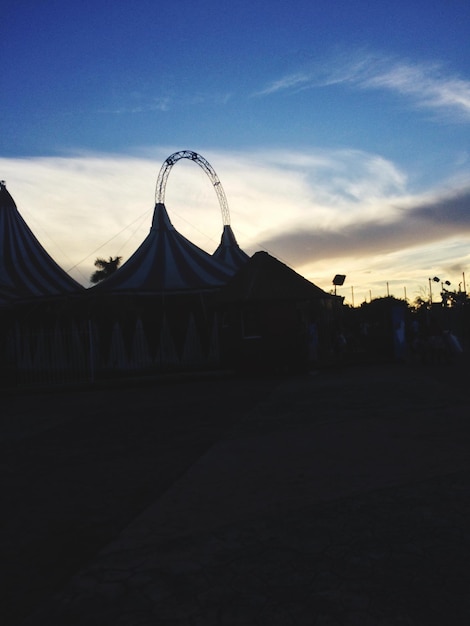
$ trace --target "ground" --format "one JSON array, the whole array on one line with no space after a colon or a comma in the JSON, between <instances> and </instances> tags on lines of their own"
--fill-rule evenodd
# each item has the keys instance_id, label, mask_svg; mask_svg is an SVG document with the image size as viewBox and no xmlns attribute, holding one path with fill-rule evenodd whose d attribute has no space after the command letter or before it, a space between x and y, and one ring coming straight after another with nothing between
<instances>
[{"instance_id":1,"label":"ground","mask_svg":"<svg viewBox=\"0 0 470 626\"><path fill-rule=\"evenodd\" d=\"M402 364L333 368L290 377L212 375L170 378L91 389L54 391L14 390L4 394L0 427L3 509L1 524L2 624L12 625L99 625L138 624L206 625L399 624L418 625L466 623L470 610L467 567L470 555L470 427L468 415L467 362L428 366Z\"/></svg>"}]
</instances>

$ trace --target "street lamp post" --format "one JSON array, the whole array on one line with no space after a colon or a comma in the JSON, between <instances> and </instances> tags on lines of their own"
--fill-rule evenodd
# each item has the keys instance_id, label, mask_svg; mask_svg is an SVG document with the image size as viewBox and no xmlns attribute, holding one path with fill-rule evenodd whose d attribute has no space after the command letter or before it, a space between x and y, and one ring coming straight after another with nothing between
<instances>
[{"instance_id":1,"label":"street lamp post","mask_svg":"<svg viewBox=\"0 0 470 626\"><path fill-rule=\"evenodd\" d=\"M335 288L334 293L334 295L337 295L336 290L337 292L337 286L341 286L343 285L346 278L346 275L337 274L333 279L333 284Z\"/></svg>"},{"instance_id":2,"label":"street lamp post","mask_svg":"<svg viewBox=\"0 0 470 626\"><path fill-rule=\"evenodd\" d=\"M440 282L440 280L438 277L434 276L431 280L431 278L428 279L429 281L430 302L431 307L433 303L432 290L432 282Z\"/></svg>"},{"instance_id":3,"label":"street lamp post","mask_svg":"<svg viewBox=\"0 0 470 626\"><path fill-rule=\"evenodd\" d=\"M441 284L441 297L443 300L443 294L447 291L444 285L449 286L451 285L451 282L447 280L445 281L441 281L440 277L434 276L433 279L429 278L430 302L431 306L433 304L432 297L432 282L436 282Z\"/></svg>"}]
</instances>

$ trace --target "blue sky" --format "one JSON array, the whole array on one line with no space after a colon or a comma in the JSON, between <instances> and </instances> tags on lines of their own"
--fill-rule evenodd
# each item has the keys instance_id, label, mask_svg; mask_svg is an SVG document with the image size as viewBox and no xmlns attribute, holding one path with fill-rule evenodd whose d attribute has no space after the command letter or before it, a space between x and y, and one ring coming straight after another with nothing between
<instances>
[{"instance_id":1,"label":"blue sky","mask_svg":"<svg viewBox=\"0 0 470 626\"><path fill-rule=\"evenodd\" d=\"M328 291L335 273L348 275L342 294L358 303L370 296L385 295L387 286L396 296L413 298L427 287L429 276L438 275L456 287L469 267L470 215L470 4L461 0L401 2L174 1L170 3L107 1L2 0L0 131L0 173L26 221L51 255L85 285L97 255L131 254L144 238L150 225L154 188L159 169L168 154L189 148L209 159L225 189L238 242L249 253L264 248ZM208 180L195 164L178 162L168 179L166 205L175 228L211 253L222 232L217 200Z\"/></svg>"}]
</instances>

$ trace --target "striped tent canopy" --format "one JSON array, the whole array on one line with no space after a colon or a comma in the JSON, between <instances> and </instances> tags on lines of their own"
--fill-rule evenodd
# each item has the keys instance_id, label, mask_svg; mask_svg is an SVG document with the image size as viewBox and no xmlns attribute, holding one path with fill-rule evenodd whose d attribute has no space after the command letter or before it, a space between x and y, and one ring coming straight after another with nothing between
<instances>
[{"instance_id":1,"label":"striped tent canopy","mask_svg":"<svg viewBox=\"0 0 470 626\"><path fill-rule=\"evenodd\" d=\"M161 203L156 203L150 233L130 258L113 275L90 289L92 291L148 293L193 292L211 290L223 286L233 274L234 270L199 248L177 232L171 223L165 205Z\"/></svg>"},{"instance_id":2,"label":"striped tent canopy","mask_svg":"<svg viewBox=\"0 0 470 626\"><path fill-rule=\"evenodd\" d=\"M20 214L12 197L6 188L4 181L0 181L0 307L18 300L34 297L55 296L74 293L84 290L82 286L68 275L50 256L36 238Z\"/></svg>"},{"instance_id":3,"label":"striped tent canopy","mask_svg":"<svg viewBox=\"0 0 470 626\"><path fill-rule=\"evenodd\" d=\"M249 257L239 246L230 225L224 225L223 231L220 244L213 254L213 257L229 266L236 271L239 269L248 261Z\"/></svg>"}]
</instances>

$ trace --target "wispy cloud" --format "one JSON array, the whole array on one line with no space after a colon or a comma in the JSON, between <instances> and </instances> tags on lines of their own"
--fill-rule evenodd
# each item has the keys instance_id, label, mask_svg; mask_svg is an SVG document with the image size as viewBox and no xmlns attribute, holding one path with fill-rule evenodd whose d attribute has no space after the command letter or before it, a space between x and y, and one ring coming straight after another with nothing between
<instances>
[{"instance_id":1,"label":"wispy cloud","mask_svg":"<svg viewBox=\"0 0 470 626\"><path fill-rule=\"evenodd\" d=\"M233 95L231 92L226 92L215 91L211 92L199 92L192 94L185 94L183 98L178 99L175 94L156 97L150 97L136 92L132 93L126 102L117 106L105 108L98 111L102 113L120 115L144 114L154 112L165 113L178 106L178 102L183 102L190 105L208 106L224 106L232 99Z\"/></svg>"},{"instance_id":2,"label":"wispy cloud","mask_svg":"<svg viewBox=\"0 0 470 626\"><path fill-rule=\"evenodd\" d=\"M137 114L153 112L165 112L170 109L171 99L169 96L156 97L145 100L139 96L134 96L134 102L113 108L105 109L101 109L100 113L109 113L121 115L124 114Z\"/></svg>"},{"instance_id":3,"label":"wispy cloud","mask_svg":"<svg viewBox=\"0 0 470 626\"><path fill-rule=\"evenodd\" d=\"M185 100L191 104L198 105L225 105L232 99L233 95L231 92L226 92L214 91L212 92L200 92L195 94L191 96L185 95Z\"/></svg>"},{"instance_id":4,"label":"wispy cloud","mask_svg":"<svg viewBox=\"0 0 470 626\"><path fill-rule=\"evenodd\" d=\"M409 98L416 106L428 108L443 112L453 112L461 119L470 120L470 80L451 74L443 64L435 63L414 63L394 58L366 53L355 53L346 55L340 55L327 61L321 66L315 65L298 72L292 73L274 81L256 94L261 97L285 91L295 91L300 89L325 87L342 84L362 89L373 90L386 90Z\"/></svg>"},{"instance_id":5,"label":"wispy cloud","mask_svg":"<svg viewBox=\"0 0 470 626\"><path fill-rule=\"evenodd\" d=\"M315 256L317 260L344 257L359 257L364 260L375 255L410 249L431 243L440 242L450 238L470 236L470 185L460 189L445 193L437 193L429 198L411 197L391 203L385 197L375 203L375 216L367 215L359 215L335 228L330 225L306 225L302 228L293 229L287 233L279 233L260 242L264 247L274 249L300 266L312 261Z\"/></svg>"},{"instance_id":6,"label":"wispy cloud","mask_svg":"<svg viewBox=\"0 0 470 626\"><path fill-rule=\"evenodd\" d=\"M435 109L450 110L463 114L466 118L470 119L470 81L445 74L444 68L437 65L421 65L401 64L397 63L387 70L366 76L358 81L359 85L365 88L387 89L413 98L418 105Z\"/></svg>"},{"instance_id":7,"label":"wispy cloud","mask_svg":"<svg viewBox=\"0 0 470 626\"><path fill-rule=\"evenodd\" d=\"M288 90L295 90L300 87L313 86L313 76L308 72L299 72L291 75L287 75L275 81L263 89L255 93L254 95L263 96L273 94L277 92Z\"/></svg>"}]
</instances>

